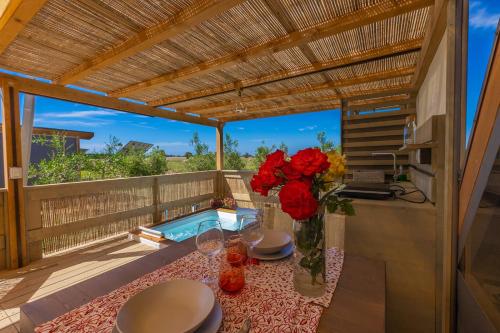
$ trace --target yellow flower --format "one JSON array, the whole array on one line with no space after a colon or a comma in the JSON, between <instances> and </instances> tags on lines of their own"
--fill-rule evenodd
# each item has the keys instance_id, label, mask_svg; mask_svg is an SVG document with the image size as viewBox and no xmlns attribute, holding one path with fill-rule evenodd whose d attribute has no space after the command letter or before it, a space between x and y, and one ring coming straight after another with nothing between
<instances>
[{"instance_id":1,"label":"yellow flower","mask_svg":"<svg viewBox=\"0 0 500 333\"><path fill-rule=\"evenodd\" d=\"M340 154L335 150L333 150L326 153L329 163L330 161L330 166L326 173L324 174L323 179L326 182L332 182L336 180L344 175L346 170L345 163L346 163L345 156Z\"/></svg>"}]
</instances>

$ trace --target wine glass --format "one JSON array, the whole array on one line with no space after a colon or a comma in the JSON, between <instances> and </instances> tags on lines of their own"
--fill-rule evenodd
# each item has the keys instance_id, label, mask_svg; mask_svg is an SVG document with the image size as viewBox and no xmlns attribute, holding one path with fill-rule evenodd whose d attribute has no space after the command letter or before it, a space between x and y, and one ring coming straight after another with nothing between
<instances>
[{"instance_id":1,"label":"wine glass","mask_svg":"<svg viewBox=\"0 0 500 333\"><path fill-rule=\"evenodd\" d=\"M219 220L206 220L199 223L196 239L196 244L197 250L208 258L209 275L204 277L202 281L208 285L215 285L217 278L214 269L214 257L218 255L222 250L224 246L224 237L221 225Z\"/></svg>"},{"instance_id":2,"label":"wine glass","mask_svg":"<svg viewBox=\"0 0 500 333\"><path fill-rule=\"evenodd\" d=\"M262 215L259 211L252 215L245 215L241 217L240 224L239 233L243 242L246 244L249 249L248 254L248 262L249 272L248 276L252 281L253 277L252 271L253 257L253 251L255 246L264 239L264 234L262 222Z\"/></svg>"}]
</instances>

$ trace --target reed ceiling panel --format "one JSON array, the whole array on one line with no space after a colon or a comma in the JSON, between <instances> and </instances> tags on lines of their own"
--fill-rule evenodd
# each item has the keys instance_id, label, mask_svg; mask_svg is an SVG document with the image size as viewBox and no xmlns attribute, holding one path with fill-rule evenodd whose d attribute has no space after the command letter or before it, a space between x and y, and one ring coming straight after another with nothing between
<instances>
[{"instance_id":1,"label":"reed ceiling panel","mask_svg":"<svg viewBox=\"0 0 500 333\"><path fill-rule=\"evenodd\" d=\"M300 29L304 29L311 26L317 25L321 23L349 13L375 5L385 1L369 0L362 0L358 1L346 0L279 0L283 5L284 7L289 9L289 15L295 25Z\"/></svg>"},{"instance_id":2,"label":"reed ceiling panel","mask_svg":"<svg viewBox=\"0 0 500 333\"><path fill-rule=\"evenodd\" d=\"M394 70L416 66L419 52L411 52L411 53L384 58L358 64L335 69L324 72L329 79L333 81L345 80L363 76L379 72Z\"/></svg>"},{"instance_id":3,"label":"reed ceiling panel","mask_svg":"<svg viewBox=\"0 0 500 333\"><path fill-rule=\"evenodd\" d=\"M426 23L429 17L429 9L427 7L415 11L386 19L378 22L363 26L308 43L308 45L314 53L318 60L324 62L341 58L348 54L358 54L365 51L379 47L398 43L404 41L423 37Z\"/></svg>"},{"instance_id":4,"label":"reed ceiling panel","mask_svg":"<svg viewBox=\"0 0 500 333\"><path fill-rule=\"evenodd\" d=\"M300 35L302 40L292 39L294 43L259 51L249 56L237 56L255 47L273 41L288 41L286 36L333 20L339 17L375 6L393 8L395 2L407 4L416 0L247 0L232 4L230 9L218 12L201 22L180 30L178 34L153 46L136 50L85 73L74 77L75 85L99 91L115 92L115 96L122 96L152 103L165 98L178 102L171 106L180 109L209 108L230 111L233 107L230 103L237 95L235 88L243 84L243 98L248 97L248 107L254 109L279 108L283 105L318 99L317 105L331 105L332 101L322 101L329 96L361 94L397 86L409 86L411 79L410 71L416 66L419 51L411 51L378 59L379 54L370 50L422 38L430 16L429 6L351 29L316 40L313 35ZM107 51L112 50L138 33L169 20L190 6L209 3L198 0L133 0L125 1L103 0L81 0L77 1L49 0L0 56L0 67L47 79L57 79ZM391 71L391 77L357 84L335 86L337 82L359 78ZM362 52L365 60L355 64L356 59ZM404 69L400 77L396 77L398 69ZM215 61L230 55L229 60ZM286 92L294 89L293 94L286 96Z\"/></svg>"},{"instance_id":5,"label":"reed ceiling panel","mask_svg":"<svg viewBox=\"0 0 500 333\"><path fill-rule=\"evenodd\" d=\"M51 0L43 7L27 25L17 38L0 57L0 64L28 74L33 74L49 79L53 79L66 72L75 66L124 41L132 35L149 26L165 20L182 8L192 3L192 1L174 0L157 2L145 1L129 1L125 2L113 1L97 1L89 0L79 1Z\"/></svg>"}]
</instances>

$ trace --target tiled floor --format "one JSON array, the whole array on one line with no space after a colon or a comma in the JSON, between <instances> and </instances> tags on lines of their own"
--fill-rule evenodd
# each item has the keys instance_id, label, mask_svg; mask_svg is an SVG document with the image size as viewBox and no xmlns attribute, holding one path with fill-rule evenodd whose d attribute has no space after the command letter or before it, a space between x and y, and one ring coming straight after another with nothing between
<instances>
[{"instance_id":1,"label":"tiled floor","mask_svg":"<svg viewBox=\"0 0 500 333\"><path fill-rule=\"evenodd\" d=\"M115 268L137 259L156 250L145 245L128 240L124 237L120 237L60 255L49 257L33 263L21 269L9 271L0 271L0 333L19 332L19 307L25 303L37 299Z\"/></svg>"}]
</instances>

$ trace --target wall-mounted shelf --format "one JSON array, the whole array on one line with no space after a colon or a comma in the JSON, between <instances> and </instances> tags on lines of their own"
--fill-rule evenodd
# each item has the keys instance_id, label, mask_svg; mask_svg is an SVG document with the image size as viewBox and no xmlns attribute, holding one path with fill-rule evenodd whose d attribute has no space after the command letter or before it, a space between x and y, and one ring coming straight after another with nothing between
<instances>
[{"instance_id":1,"label":"wall-mounted shelf","mask_svg":"<svg viewBox=\"0 0 500 333\"><path fill-rule=\"evenodd\" d=\"M419 149L433 148L437 147L437 143L435 142L427 142L429 143L413 144L407 144L403 146L400 148L399 149L400 152L407 151L413 151Z\"/></svg>"}]
</instances>

